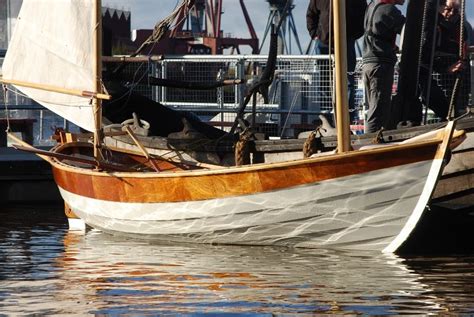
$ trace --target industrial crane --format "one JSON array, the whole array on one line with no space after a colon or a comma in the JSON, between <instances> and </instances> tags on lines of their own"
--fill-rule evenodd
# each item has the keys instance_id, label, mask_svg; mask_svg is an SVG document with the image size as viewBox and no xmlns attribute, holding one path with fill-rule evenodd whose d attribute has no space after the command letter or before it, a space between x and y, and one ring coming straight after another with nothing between
<instances>
[{"instance_id":1,"label":"industrial crane","mask_svg":"<svg viewBox=\"0 0 474 317\"><path fill-rule=\"evenodd\" d=\"M292 54L292 45L294 41L297 46L299 54L303 54L296 26L292 12L295 6L294 4L294 0L266 0L269 4L270 8L266 26L264 34L260 48L264 47L265 41L271 29L272 24L279 22L282 16L284 20L281 28L279 34L279 43L278 54ZM288 11L285 16L284 12L287 1L290 1L290 4L288 8L289 13Z\"/></svg>"},{"instance_id":2,"label":"industrial crane","mask_svg":"<svg viewBox=\"0 0 474 317\"><path fill-rule=\"evenodd\" d=\"M160 41L155 47L153 53L158 54L223 54L224 50L229 49L233 52L240 53L240 46L250 46L252 54L259 54L270 31L272 23L278 23L281 17L285 19L279 35L280 37L280 46L279 53L291 53L291 49L292 37L295 41L301 54L301 47L294 21L291 11L294 7L293 0L289 0L292 4L287 15L282 14L288 0L266 0L269 4L269 15L261 46L246 6L244 0L239 0L240 8L248 30L249 38L242 38L232 37L224 33L222 29L223 0L194 0L194 6L189 10L184 9L179 13L174 28L170 31L169 36Z\"/></svg>"}]
</instances>

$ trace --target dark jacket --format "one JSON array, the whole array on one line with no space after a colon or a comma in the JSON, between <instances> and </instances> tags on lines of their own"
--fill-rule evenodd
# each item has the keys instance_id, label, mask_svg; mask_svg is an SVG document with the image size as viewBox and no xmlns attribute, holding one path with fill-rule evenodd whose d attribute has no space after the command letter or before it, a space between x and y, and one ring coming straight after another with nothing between
<instances>
[{"instance_id":1,"label":"dark jacket","mask_svg":"<svg viewBox=\"0 0 474 317\"><path fill-rule=\"evenodd\" d=\"M316 36L322 42L327 45L329 44L329 36L330 6L330 0L310 0L307 11L306 18L308 32L313 40ZM356 40L362 36L364 31L364 23L363 25L364 16L367 6L366 0L346 0L346 26L347 38Z\"/></svg>"},{"instance_id":2,"label":"dark jacket","mask_svg":"<svg viewBox=\"0 0 474 317\"><path fill-rule=\"evenodd\" d=\"M461 20L459 19L451 21L445 20L442 15L438 15L437 36L436 47L436 51L448 54L459 56L459 42L460 36ZM466 41L468 36L468 29L465 24L464 33L464 41Z\"/></svg>"},{"instance_id":3,"label":"dark jacket","mask_svg":"<svg viewBox=\"0 0 474 317\"><path fill-rule=\"evenodd\" d=\"M460 43L460 30L461 26L460 19L452 20L445 20L443 16L439 15L436 35L437 34L435 45L433 68L437 73L447 73L450 67L460 59L460 53L459 49ZM468 34L469 30L466 24L463 32L464 38L464 46L466 46L466 42L468 38Z\"/></svg>"},{"instance_id":4,"label":"dark jacket","mask_svg":"<svg viewBox=\"0 0 474 317\"><path fill-rule=\"evenodd\" d=\"M395 43L396 37L401 31L405 22L405 18L395 5L384 3L378 0L374 0L368 6L364 22L365 28L363 52L363 63L378 63L382 62L395 64L397 60L396 53L396 45Z\"/></svg>"}]
</instances>

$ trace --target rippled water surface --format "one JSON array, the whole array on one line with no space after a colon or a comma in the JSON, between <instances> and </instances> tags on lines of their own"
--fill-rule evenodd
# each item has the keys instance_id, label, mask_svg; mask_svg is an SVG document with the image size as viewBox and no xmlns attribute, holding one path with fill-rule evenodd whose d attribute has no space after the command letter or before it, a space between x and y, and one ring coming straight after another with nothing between
<instances>
[{"instance_id":1,"label":"rippled water surface","mask_svg":"<svg viewBox=\"0 0 474 317\"><path fill-rule=\"evenodd\" d=\"M288 249L280 248L197 245L155 244L115 237L93 230L81 235L68 232L65 220L58 210L25 210L20 208L1 212L0 235L0 314L14 315L21 314L191 314L242 315L301 314L311 315L316 313L381 315L410 314L474 313L474 256L417 256L405 257L374 253L354 254L325 250Z\"/></svg>"}]
</instances>

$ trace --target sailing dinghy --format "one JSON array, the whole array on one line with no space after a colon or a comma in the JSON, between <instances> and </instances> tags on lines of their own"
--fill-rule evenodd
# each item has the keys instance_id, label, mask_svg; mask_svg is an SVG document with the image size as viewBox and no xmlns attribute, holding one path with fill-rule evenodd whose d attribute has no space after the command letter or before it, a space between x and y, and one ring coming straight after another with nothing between
<instances>
[{"instance_id":1,"label":"sailing dinghy","mask_svg":"<svg viewBox=\"0 0 474 317\"><path fill-rule=\"evenodd\" d=\"M395 252L408 237L425 211L444 165L449 148L461 142L464 132L455 130L455 121L449 122L446 127L426 137L386 146L350 151L347 101L346 77L344 40L336 41L336 77L338 132L338 153L287 162L257 164L237 167L223 167L183 161L173 161L149 154L143 146L139 152L104 147L101 119L101 100L109 98L101 83L100 0L88 1L25 0L3 67L3 82L13 84L16 88L65 118L94 133L94 143L67 141L45 152L24 144L17 144L16 148L37 153L51 164L55 180L65 202L79 219L89 226L113 234L167 241L253 245L274 245L315 248L322 247ZM334 1L335 21L344 21L344 1ZM343 40L346 28L335 22L335 31ZM62 20L43 18L52 14Z\"/></svg>"}]
</instances>

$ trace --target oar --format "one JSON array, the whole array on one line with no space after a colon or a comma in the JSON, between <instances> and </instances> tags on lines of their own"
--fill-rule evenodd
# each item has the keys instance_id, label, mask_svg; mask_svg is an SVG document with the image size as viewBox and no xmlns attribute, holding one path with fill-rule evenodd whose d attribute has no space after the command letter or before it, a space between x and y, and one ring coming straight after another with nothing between
<instances>
[{"instance_id":1,"label":"oar","mask_svg":"<svg viewBox=\"0 0 474 317\"><path fill-rule=\"evenodd\" d=\"M37 150L36 148L19 138L15 135L10 132L7 132L7 137L9 138L20 145L29 150L22 150L24 151L33 152L33 150ZM34 152L36 155L48 162L50 162L52 161L50 156L45 154L46 155L42 155L36 152ZM19 149L20 146L16 144L11 145L15 148Z\"/></svg>"},{"instance_id":2,"label":"oar","mask_svg":"<svg viewBox=\"0 0 474 317\"><path fill-rule=\"evenodd\" d=\"M12 144L12 148L26 152L34 153L41 158L50 163L52 163L52 157L60 159L74 161L97 167L102 167L116 170L121 171L130 171L129 169L116 165L103 162L97 162L96 160L59 153L43 150L36 148L12 134L8 132L7 136L15 142L20 144Z\"/></svg>"},{"instance_id":3,"label":"oar","mask_svg":"<svg viewBox=\"0 0 474 317\"><path fill-rule=\"evenodd\" d=\"M127 132L133 141L138 147L143 154L151 164L155 170L157 172L161 172L155 161L151 158L148 152L145 148L140 142L135 135L128 124L125 127L126 132Z\"/></svg>"},{"instance_id":4,"label":"oar","mask_svg":"<svg viewBox=\"0 0 474 317\"><path fill-rule=\"evenodd\" d=\"M153 158L157 158L174 163L181 164L189 165L199 167L210 169L219 169L223 166L206 163L189 161L187 161L182 159L168 158L154 154L150 155L146 149L141 143L133 132L129 126L125 126L126 131L140 150L141 154L142 155L149 160L157 172L160 172L159 168L153 160ZM119 148L113 147L108 147L118 151L122 151L124 150ZM140 153L134 152L135 155Z\"/></svg>"},{"instance_id":5,"label":"oar","mask_svg":"<svg viewBox=\"0 0 474 317\"><path fill-rule=\"evenodd\" d=\"M120 166L103 162L97 162L96 160L87 158L74 156L60 153L43 150L30 146L24 146L16 144L13 144L12 147L18 150L33 153L44 159L49 162L52 162L51 157L57 158L63 160L67 160L74 161L97 167L111 169L119 171L124 171L122 172L130 171L130 169Z\"/></svg>"}]
</instances>

